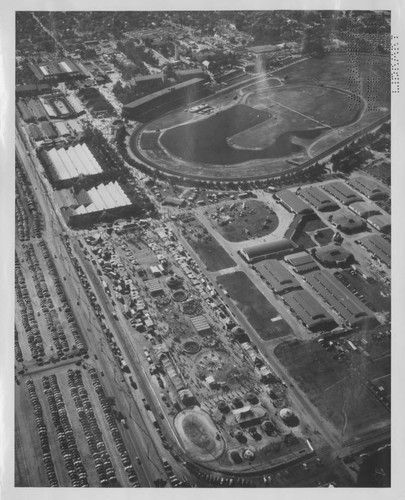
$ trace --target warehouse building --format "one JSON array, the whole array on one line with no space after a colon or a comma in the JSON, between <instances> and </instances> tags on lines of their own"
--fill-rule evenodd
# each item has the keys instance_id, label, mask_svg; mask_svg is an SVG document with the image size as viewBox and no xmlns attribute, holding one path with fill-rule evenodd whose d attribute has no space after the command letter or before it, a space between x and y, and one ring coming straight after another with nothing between
<instances>
[{"instance_id":1,"label":"warehouse building","mask_svg":"<svg viewBox=\"0 0 405 500\"><path fill-rule=\"evenodd\" d=\"M328 330L334 329L338 325L333 318L309 292L303 289L298 291L288 293L283 296L283 300L289 308L294 316L308 329L313 332Z\"/></svg>"},{"instance_id":2,"label":"warehouse building","mask_svg":"<svg viewBox=\"0 0 405 500\"><path fill-rule=\"evenodd\" d=\"M380 209L377 205L373 203L368 201L369 202L357 202L350 205L349 204L349 209L353 211L353 212L361 217L361 218L366 219L373 215L377 215L381 213Z\"/></svg>"},{"instance_id":3,"label":"warehouse building","mask_svg":"<svg viewBox=\"0 0 405 500\"><path fill-rule=\"evenodd\" d=\"M338 230L346 234L353 234L364 231L366 228L366 223L361 218L350 213L342 210L341 210L333 214L331 222Z\"/></svg>"},{"instance_id":4,"label":"warehouse building","mask_svg":"<svg viewBox=\"0 0 405 500\"><path fill-rule=\"evenodd\" d=\"M312 187L304 188L299 190L299 194L302 198L313 206L320 211L331 211L336 210L339 208L338 204L331 199L324 191L317 187L311 186Z\"/></svg>"},{"instance_id":5,"label":"warehouse building","mask_svg":"<svg viewBox=\"0 0 405 500\"><path fill-rule=\"evenodd\" d=\"M56 202L61 208L61 212L67 223L73 227L85 227L97 221L104 220L113 220L118 217L126 217L133 215L134 207L131 201L125 193L121 186L116 181L105 184L100 184L88 190L82 190L75 196L72 190L64 190L56 191L55 198ZM72 197L76 197L76 202Z\"/></svg>"},{"instance_id":6,"label":"warehouse building","mask_svg":"<svg viewBox=\"0 0 405 500\"><path fill-rule=\"evenodd\" d=\"M317 293L344 321L346 325L353 327L360 326L371 322L376 323L376 318L370 309L366 306L354 295L338 280L327 271L316 271L305 276L305 279L309 284Z\"/></svg>"},{"instance_id":7,"label":"warehouse building","mask_svg":"<svg viewBox=\"0 0 405 500\"><path fill-rule=\"evenodd\" d=\"M283 294L290 291L300 289L301 286L294 276L285 268L281 262L273 259L261 262L257 265L257 269L262 277L276 294Z\"/></svg>"},{"instance_id":8,"label":"warehouse building","mask_svg":"<svg viewBox=\"0 0 405 500\"><path fill-rule=\"evenodd\" d=\"M362 246L376 258L386 265L390 268L391 266L391 246L389 242L379 235L372 235L360 239L359 242Z\"/></svg>"},{"instance_id":9,"label":"warehouse building","mask_svg":"<svg viewBox=\"0 0 405 500\"><path fill-rule=\"evenodd\" d=\"M306 214L313 213L313 209L294 193L288 190L283 190L274 194L274 198L278 201L289 211L296 214Z\"/></svg>"},{"instance_id":10,"label":"warehouse building","mask_svg":"<svg viewBox=\"0 0 405 500\"><path fill-rule=\"evenodd\" d=\"M86 78L86 76L81 66L69 59L66 58L60 61L55 61L37 64L38 63L29 64L28 66L38 81L45 82L60 82L73 79Z\"/></svg>"},{"instance_id":11,"label":"warehouse building","mask_svg":"<svg viewBox=\"0 0 405 500\"><path fill-rule=\"evenodd\" d=\"M40 141L44 139L44 137L43 132L39 126L35 124L31 124L28 126L28 130L30 135L34 141Z\"/></svg>"},{"instance_id":12,"label":"warehouse building","mask_svg":"<svg viewBox=\"0 0 405 500\"><path fill-rule=\"evenodd\" d=\"M348 184L371 200L380 200L388 198L389 194L389 190L383 187L375 180L371 178L363 176L359 176L348 180Z\"/></svg>"},{"instance_id":13,"label":"warehouse building","mask_svg":"<svg viewBox=\"0 0 405 500\"><path fill-rule=\"evenodd\" d=\"M204 315L200 315L195 317L190 318L193 326L198 334L203 335L211 333L211 327Z\"/></svg>"},{"instance_id":14,"label":"warehouse building","mask_svg":"<svg viewBox=\"0 0 405 500\"><path fill-rule=\"evenodd\" d=\"M360 202L364 199L358 194L347 186L344 182L340 181L336 181L334 182L328 183L322 186L323 189L333 196L339 201L345 205L348 205L355 202Z\"/></svg>"},{"instance_id":15,"label":"warehouse building","mask_svg":"<svg viewBox=\"0 0 405 500\"><path fill-rule=\"evenodd\" d=\"M51 122L45 122L40 124L40 126L44 136L50 139L54 139L59 136L58 135L57 130L56 132L55 128Z\"/></svg>"},{"instance_id":16,"label":"warehouse building","mask_svg":"<svg viewBox=\"0 0 405 500\"><path fill-rule=\"evenodd\" d=\"M49 170L51 178L54 182L70 180L78 178L80 176L88 176L102 173L103 171L86 144L77 144L66 149L62 148L58 149L54 148L46 152L43 152L42 157L49 166Z\"/></svg>"},{"instance_id":17,"label":"warehouse building","mask_svg":"<svg viewBox=\"0 0 405 500\"><path fill-rule=\"evenodd\" d=\"M199 97L202 97L205 90L204 86L205 80L200 78L195 78L161 90L148 95L123 106L123 116L132 119L143 122L149 119L151 116L162 113L181 105L191 102Z\"/></svg>"},{"instance_id":18,"label":"warehouse building","mask_svg":"<svg viewBox=\"0 0 405 500\"><path fill-rule=\"evenodd\" d=\"M66 124L62 121L58 122L53 122L53 124L55 127L59 135L59 136L63 137L64 136L70 135L70 132Z\"/></svg>"},{"instance_id":19,"label":"warehouse building","mask_svg":"<svg viewBox=\"0 0 405 500\"><path fill-rule=\"evenodd\" d=\"M267 258L275 258L279 256L282 256L287 253L291 253L296 247L296 246L293 242L285 238L280 240L260 244L245 248L238 251L243 258L249 263L253 263Z\"/></svg>"},{"instance_id":20,"label":"warehouse building","mask_svg":"<svg viewBox=\"0 0 405 500\"><path fill-rule=\"evenodd\" d=\"M284 259L286 262L293 266L295 272L299 274L304 274L311 271L318 270L319 267L315 260L309 254L304 251L285 256Z\"/></svg>"},{"instance_id":21,"label":"warehouse building","mask_svg":"<svg viewBox=\"0 0 405 500\"><path fill-rule=\"evenodd\" d=\"M145 281L145 284L149 292L152 296L161 295L159 294L163 293L163 289L162 285L158 279L151 279Z\"/></svg>"},{"instance_id":22,"label":"warehouse building","mask_svg":"<svg viewBox=\"0 0 405 500\"><path fill-rule=\"evenodd\" d=\"M19 97L28 97L42 94L52 92L52 87L47 83L37 83L35 84L16 85L16 95Z\"/></svg>"},{"instance_id":23,"label":"warehouse building","mask_svg":"<svg viewBox=\"0 0 405 500\"><path fill-rule=\"evenodd\" d=\"M353 259L353 255L348 251L342 247L334 244L330 244L322 247L319 247L312 250L312 253L319 262L326 267L343 267L348 265Z\"/></svg>"},{"instance_id":24,"label":"warehouse building","mask_svg":"<svg viewBox=\"0 0 405 500\"><path fill-rule=\"evenodd\" d=\"M367 219L367 222L376 229L381 232L387 234L391 232L391 216L389 215L373 215Z\"/></svg>"}]
</instances>

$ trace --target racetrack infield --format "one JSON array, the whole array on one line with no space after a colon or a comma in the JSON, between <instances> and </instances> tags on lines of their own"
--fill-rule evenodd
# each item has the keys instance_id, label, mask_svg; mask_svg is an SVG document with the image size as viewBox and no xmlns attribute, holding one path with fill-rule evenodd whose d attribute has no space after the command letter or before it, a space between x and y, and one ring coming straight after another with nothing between
<instances>
[{"instance_id":1,"label":"racetrack infield","mask_svg":"<svg viewBox=\"0 0 405 500\"><path fill-rule=\"evenodd\" d=\"M150 166L183 177L212 180L235 180L274 177L289 171L299 169L300 165L359 132L363 128L389 116L390 106L389 57L374 57L372 64L369 57L360 55L354 58L347 54L337 54L320 58L306 60L272 73L280 79L269 78L267 87L265 79L254 84L249 82L236 93L232 90L203 99L208 104L213 103L216 111L208 116L199 116L183 110L177 110L139 128L130 139L130 147L134 154ZM149 135L152 130L157 133Z\"/></svg>"},{"instance_id":2,"label":"racetrack infield","mask_svg":"<svg viewBox=\"0 0 405 500\"><path fill-rule=\"evenodd\" d=\"M218 431L208 414L198 407L184 410L176 416L174 423L177 431L184 447L188 455L194 460L204 462L213 461L221 456L225 449L225 443L222 438L216 440L215 436Z\"/></svg>"}]
</instances>

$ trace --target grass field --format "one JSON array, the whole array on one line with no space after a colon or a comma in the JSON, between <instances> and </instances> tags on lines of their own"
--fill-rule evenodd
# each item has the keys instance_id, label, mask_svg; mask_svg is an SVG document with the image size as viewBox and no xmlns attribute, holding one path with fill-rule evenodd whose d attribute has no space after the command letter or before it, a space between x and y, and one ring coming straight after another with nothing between
<instances>
[{"instance_id":1,"label":"grass field","mask_svg":"<svg viewBox=\"0 0 405 500\"><path fill-rule=\"evenodd\" d=\"M334 359L331 354L324 350L315 342L303 342L293 343L285 342L278 345L275 350L276 355L297 382L302 390L307 393L312 402L317 406L323 416L334 424L338 430L342 432L342 437L347 438L351 435L358 435L368 431L384 422L389 422L389 414L367 388L356 373L350 370L343 364ZM356 354L352 356L360 356Z\"/></svg>"},{"instance_id":2,"label":"grass field","mask_svg":"<svg viewBox=\"0 0 405 500\"><path fill-rule=\"evenodd\" d=\"M239 242L249 239L249 236L256 238L270 234L278 227L279 221L277 215L265 203L255 200L249 200L245 202L227 203L220 206L226 209L219 215L219 219L212 222L216 230L227 240L233 242ZM224 225L218 224L225 217L230 217L229 222ZM212 208L207 211L209 216L214 211ZM233 205L235 207L231 210L228 208ZM245 205L245 209L241 208Z\"/></svg>"},{"instance_id":3,"label":"grass field","mask_svg":"<svg viewBox=\"0 0 405 500\"><path fill-rule=\"evenodd\" d=\"M269 89L259 94L254 94L248 99L248 103L254 107L260 105L269 106L273 101L303 114L308 117L321 122L329 126L340 126L351 122L362 108L363 104L359 97L354 99L351 95L338 90L319 86L299 85L287 85L281 88Z\"/></svg>"},{"instance_id":4,"label":"grass field","mask_svg":"<svg viewBox=\"0 0 405 500\"><path fill-rule=\"evenodd\" d=\"M268 340L284 336L293 332L288 324L281 318L275 321L274 318L279 318L279 314L260 291L256 287L243 271L233 273L218 277L217 280L228 292L246 318L263 340Z\"/></svg>"}]
</instances>

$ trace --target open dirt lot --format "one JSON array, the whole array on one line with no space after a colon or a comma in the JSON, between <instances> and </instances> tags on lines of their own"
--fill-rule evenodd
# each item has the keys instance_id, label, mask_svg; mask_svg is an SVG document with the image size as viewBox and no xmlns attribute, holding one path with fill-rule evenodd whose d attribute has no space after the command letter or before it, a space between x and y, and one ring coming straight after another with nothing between
<instances>
[{"instance_id":1,"label":"open dirt lot","mask_svg":"<svg viewBox=\"0 0 405 500\"><path fill-rule=\"evenodd\" d=\"M315 342L300 342L290 343L286 342L278 345L275 350L276 355L301 387L308 395L312 402L317 406L324 417L335 425L346 439L353 434L358 435L385 424L389 421L389 413L370 391L356 370L351 370L346 364L337 362L330 353L323 349ZM359 354L352 354L360 360Z\"/></svg>"}]
</instances>

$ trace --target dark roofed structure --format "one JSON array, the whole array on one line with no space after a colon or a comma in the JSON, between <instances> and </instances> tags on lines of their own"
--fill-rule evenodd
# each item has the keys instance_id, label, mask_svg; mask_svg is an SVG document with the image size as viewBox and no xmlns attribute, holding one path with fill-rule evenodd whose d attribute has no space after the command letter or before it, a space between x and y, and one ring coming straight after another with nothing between
<instances>
[{"instance_id":1,"label":"dark roofed structure","mask_svg":"<svg viewBox=\"0 0 405 500\"><path fill-rule=\"evenodd\" d=\"M297 214L303 214L312 213L313 209L293 192L289 190L283 190L274 194L274 198L280 201L281 204L291 212Z\"/></svg>"},{"instance_id":2,"label":"dark roofed structure","mask_svg":"<svg viewBox=\"0 0 405 500\"><path fill-rule=\"evenodd\" d=\"M257 268L263 278L269 285L275 293L280 294L293 290L301 289L301 286L294 276L284 267L282 263L276 260L269 260L258 263Z\"/></svg>"},{"instance_id":3,"label":"dark roofed structure","mask_svg":"<svg viewBox=\"0 0 405 500\"><path fill-rule=\"evenodd\" d=\"M330 244L325 246L314 249L313 254L317 259L320 262L326 267L337 267L346 265L352 260L353 256L350 252L340 246L334 244Z\"/></svg>"},{"instance_id":4,"label":"dark roofed structure","mask_svg":"<svg viewBox=\"0 0 405 500\"><path fill-rule=\"evenodd\" d=\"M343 232L347 234L352 234L360 232L366 230L366 224L364 220L357 216L349 212L341 210L333 214L332 223L338 230Z\"/></svg>"},{"instance_id":5,"label":"dark roofed structure","mask_svg":"<svg viewBox=\"0 0 405 500\"><path fill-rule=\"evenodd\" d=\"M323 300L344 320L347 325L354 327L366 324L370 322L376 325L377 321L371 310L354 295L338 280L327 271L316 271L307 275L305 279Z\"/></svg>"},{"instance_id":6,"label":"dark roofed structure","mask_svg":"<svg viewBox=\"0 0 405 500\"><path fill-rule=\"evenodd\" d=\"M300 274L304 274L311 271L320 269L319 267L311 255L304 251L285 256L284 259L285 261L293 266L295 271Z\"/></svg>"},{"instance_id":7,"label":"dark roofed structure","mask_svg":"<svg viewBox=\"0 0 405 500\"><path fill-rule=\"evenodd\" d=\"M336 202L331 199L324 191L317 187L312 186L300 189L299 194L302 198L313 206L318 210L323 211L330 211L338 209L339 207Z\"/></svg>"},{"instance_id":8,"label":"dark roofed structure","mask_svg":"<svg viewBox=\"0 0 405 500\"><path fill-rule=\"evenodd\" d=\"M375 204L370 201L366 201L362 202L356 202L350 205L349 209L361 217L366 219L371 216L374 215L380 214L380 208Z\"/></svg>"},{"instance_id":9,"label":"dark roofed structure","mask_svg":"<svg viewBox=\"0 0 405 500\"><path fill-rule=\"evenodd\" d=\"M335 328L337 324L330 314L322 306L308 291L302 289L298 291L288 293L283 296L284 301L294 315L303 323L305 327L312 331L329 330Z\"/></svg>"},{"instance_id":10,"label":"dark roofed structure","mask_svg":"<svg viewBox=\"0 0 405 500\"><path fill-rule=\"evenodd\" d=\"M348 205L355 202L360 202L364 199L358 194L347 186L344 182L340 181L331 182L326 184L322 186L323 189L333 196L343 204Z\"/></svg>"},{"instance_id":11,"label":"dark roofed structure","mask_svg":"<svg viewBox=\"0 0 405 500\"><path fill-rule=\"evenodd\" d=\"M280 256L295 249L296 245L291 241L285 238L280 240L260 244L249 247L239 250L239 252L242 256L247 262L252 263L270 257Z\"/></svg>"},{"instance_id":12,"label":"dark roofed structure","mask_svg":"<svg viewBox=\"0 0 405 500\"><path fill-rule=\"evenodd\" d=\"M391 246L389 242L384 239L381 235L373 235L362 238L359 240L360 244L366 248L370 253L384 263L387 267L391 267Z\"/></svg>"},{"instance_id":13,"label":"dark roofed structure","mask_svg":"<svg viewBox=\"0 0 405 500\"><path fill-rule=\"evenodd\" d=\"M359 176L348 180L348 184L364 195L368 198L372 200L379 200L388 198L389 194L389 190L382 186L375 180L371 178L363 176Z\"/></svg>"},{"instance_id":14,"label":"dark roofed structure","mask_svg":"<svg viewBox=\"0 0 405 500\"><path fill-rule=\"evenodd\" d=\"M367 222L379 231L383 233L389 233L391 230L391 216L389 215L373 215L367 219Z\"/></svg>"}]
</instances>

